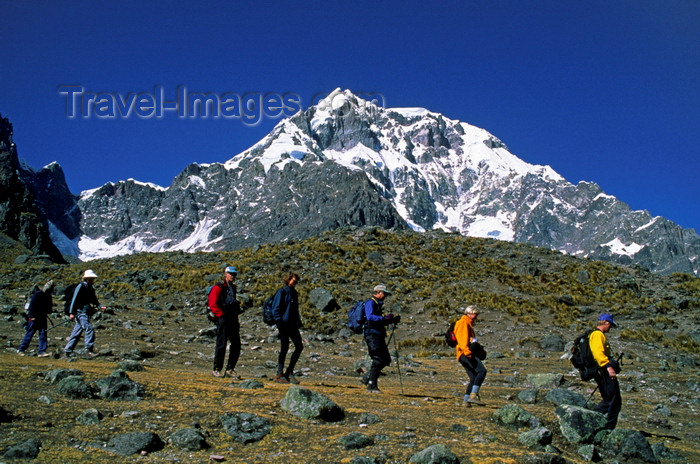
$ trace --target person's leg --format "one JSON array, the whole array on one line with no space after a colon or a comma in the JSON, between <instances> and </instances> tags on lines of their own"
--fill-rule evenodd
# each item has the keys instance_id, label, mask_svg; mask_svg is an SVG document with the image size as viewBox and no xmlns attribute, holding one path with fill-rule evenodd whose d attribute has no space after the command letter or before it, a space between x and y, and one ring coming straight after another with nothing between
<instances>
[{"instance_id":1,"label":"person's leg","mask_svg":"<svg viewBox=\"0 0 700 464\"><path fill-rule=\"evenodd\" d=\"M383 336L378 334L369 333L364 336L368 347L368 353L372 361L367 384L369 390L378 390L378 378L383 368L390 364L390 356Z\"/></svg>"},{"instance_id":2,"label":"person's leg","mask_svg":"<svg viewBox=\"0 0 700 464\"><path fill-rule=\"evenodd\" d=\"M81 323L85 332L85 350L88 352L92 352L94 347L95 339L95 332L88 315L84 313L79 315L81 319Z\"/></svg>"},{"instance_id":3,"label":"person's leg","mask_svg":"<svg viewBox=\"0 0 700 464\"><path fill-rule=\"evenodd\" d=\"M47 337L47 328L45 324L44 326L39 329L39 334L38 346L39 354L42 354L46 352L48 344Z\"/></svg>"},{"instance_id":4,"label":"person's leg","mask_svg":"<svg viewBox=\"0 0 700 464\"><path fill-rule=\"evenodd\" d=\"M471 360L464 355L461 355L459 359L460 364L464 367L470 381L467 386L465 393L465 401L471 392L474 385L474 381L476 377L476 372L472 364Z\"/></svg>"},{"instance_id":5,"label":"person's leg","mask_svg":"<svg viewBox=\"0 0 700 464\"><path fill-rule=\"evenodd\" d=\"M227 332L228 340L230 344L228 361L226 369L227 371L231 370L231 371L235 370L238 361L240 356L241 347L240 334L240 328L238 324L233 323L227 328Z\"/></svg>"},{"instance_id":6,"label":"person's leg","mask_svg":"<svg viewBox=\"0 0 700 464\"><path fill-rule=\"evenodd\" d=\"M303 350L303 344L301 336L299 330L295 329L290 332L289 336L294 345L294 350L290 359L285 375L288 378L293 375L296 364L299 359L301 354Z\"/></svg>"},{"instance_id":7,"label":"person's leg","mask_svg":"<svg viewBox=\"0 0 700 464\"><path fill-rule=\"evenodd\" d=\"M289 340L290 342L289 333L283 328L279 328L280 350L278 355L277 376L283 376L284 372L284 366L289 347Z\"/></svg>"},{"instance_id":8,"label":"person's leg","mask_svg":"<svg viewBox=\"0 0 700 464\"><path fill-rule=\"evenodd\" d=\"M615 428L617 423L622 404L618 380L612 379L605 375L603 375L599 384L601 395L603 399L596 409L596 411L606 415L606 423L605 428L611 430Z\"/></svg>"},{"instance_id":9,"label":"person's leg","mask_svg":"<svg viewBox=\"0 0 700 464\"><path fill-rule=\"evenodd\" d=\"M22 353L27 349L37 329L36 321L29 321L26 327L26 331L18 349L18 352Z\"/></svg>"},{"instance_id":10,"label":"person's leg","mask_svg":"<svg viewBox=\"0 0 700 464\"><path fill-rule=\"evenodd\" d=\"M218 372L223 368L225 357L225 353L227 341L226 324L225 316L216 318L217 332L215 344L213 369Z\"/></svg>"},{"instance_id":11,"label":"person's leg","mask_svg":"<svg viewBox=\"0 0 700 464\"><path fill-rule=\"evenodd\" d=\"M487 371L481 360L477 357L473 357L474 363L473 363L475 374L472 387L470 393L474 393L478 394L479 390L485 379Z\"/></svg>"},{"instance_id":12,"label":"person's leg","mask_svg":"<svg viewBox=\"0 0 700 464\"><path fill-rule=\"evenodd\" d=\"M77 316L73 319L75 320L75 324L69 338L68 342L64 348L64 352L67 354L73 353L72 352L78 342L83 331L79 318Z\"/></svg>"}]
</instances>

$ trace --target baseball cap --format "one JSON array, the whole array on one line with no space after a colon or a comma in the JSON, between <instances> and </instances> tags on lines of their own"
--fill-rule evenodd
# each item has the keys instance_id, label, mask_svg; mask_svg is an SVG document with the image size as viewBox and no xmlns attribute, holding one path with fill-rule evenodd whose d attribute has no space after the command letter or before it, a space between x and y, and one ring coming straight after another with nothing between
<instances>
[{"instance_id":1,"label":"baseball cap","mask_svg":"<svg viewBox=\"0 0 700 464\"><path fill-rule=\"evenodd\" d=\"M95 273L94 271L89 269L84 272L83 278L96 278L98 277Z\"/></svg>"},{"instance_id":2,"label":"baseball cap","mask_svg":"<svg viewBox=\"0 0 700 464\"><path fill-rule=\"evenodd\" d=\"M229 266L225 268L225 272L231 274L237 274L237 270L236 267L232 266Z\"/></svg>"},{"instance_id":3,"label":"baseball cap","mask_svg":"<svg viewBox=\"0 0 700 464\"><path fill-rule=\"evenodd\" d=\"M380 291L386 293L384 294L390 295L391 293L391 292L387 290L386 286L379 284L381 285L376 285L373 290L375 293Z\"/></svg>"},{"instance_id":4,"label":"baseball cap","mask_svg":"<svg viewBox=\"0 0 700 464\"><path fill-rule=\"evenodd\" d=\"M613 327L617 327L617 324L614 322L613 317L612 315L608 313L603 313L605 314L601 314L599 318L599 321L606 321L610 323Z\"/></svg>"}]
</instances>

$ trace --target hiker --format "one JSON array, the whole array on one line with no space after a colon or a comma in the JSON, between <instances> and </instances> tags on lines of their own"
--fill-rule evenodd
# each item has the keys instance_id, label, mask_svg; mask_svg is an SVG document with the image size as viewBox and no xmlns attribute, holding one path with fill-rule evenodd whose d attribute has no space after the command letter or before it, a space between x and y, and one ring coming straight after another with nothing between
<instances>
[{"instance_id":1,"label":"hiker","mask_svg":"<svg viewBox=\"0 0 700 464\"><path fill-rule=\"evenodd\" d=\"M54 284L53 280L49 280L41 289L34 292L30 301L27 314L27 318L26 333L16 353L23 356L31 341L35 333L39 331L38 348L38 357L48 357L49 353L46 352L48 344L47 341L47 322L48 316L52 311L52 293L54 288Z\"/></svg>"},{"instance_id":2,"label":"hiker","mask_svg":"<svg viewBox=\"0 0 700 464\"><path fill-rule=\"evenodd\" d=\"M468 384L464 397L465 404L484 405L480 398L479 391L482 384L486 377L487 371L477 353L475 352L473 343L477 342L473 326L476 322L479 314L478 308L470 305L465 308L463 316L455 323L454 332L457 339L456 353L456 357L458 361L465 369L470 380Z\"/></svg>"},{"instance_id":3,"label":"hiker","mask_svg":"<svg viewBox=\"0 0 700 464\"><path fill-rule=\"evenodd\" d=\"M374 287L372 297L366 301L364 306L365 314L364 337L372 363L369 372L362 376L362 380L366 385L369 392L376 393L380 393L378 386L378 378L382 369L391 364L391 359L385 338L386 338L386 326L399 323L401 318L400 315L395 316L392 314L383 315L382 311L383 307L384 301L391 293L385 286L380 284Z\"/></svg>"},{"instance_id":4,"label":"hiker","mask_svg":"<svg viewBox=\"0 0 700 464\"><path fill-rule=\"evenodd\" d=\"M605 313L600 315L596 328L590 335L589 340L590 351L598 367L594 377L601 395L602 400L595 410L607 416L605 428L610 430L615 429L622 404L621 395L617 375L620 371L620 367L619 362L612 357L612 352L607 340L606 335L612 327L618 327L610 313Z\"/></svg>"},{"instance_id":5,"label":"hiker","mask_svg":"<svg viewBox=\"0 0 700 464\"><path fill-rule=\"evenodd\" d=\"M299 383L294 374L294 369L303 349L302 339L299 330L302 325L299 311L298 294L295 287L300 281L300 277L294 273L290 273L283 279L284 287L277 291L274 298L272 310L280 341L280 351L278 357L276 383ZM284 366L289 347L290 340L294 343L294 350L285 371Z\"/></svg>"},{"instance_id":6,"label":"hiker","mask_svg":"<svg viewBox=\"0 0 700 464\"><path fill-rule=\"evenodd\" d=\"M75 321L75 325L71 333L68 341L64 349L64 356L69 358L84 331L85 337L84 343L85 345L84 353L89 356L93 354L95 335L94 329L89 320L98 308L104 311L105 308L100 306L93 287L95 280L98 276L91 270L86 270L80 283L76 286L71 299L68 316L71 321Z\"/></svg>"},{"instance_id":7,"label":"hiker","mask_svg":"<svg viewBox=\"0 0 700 464\"><path fill-rule=\"evenodd\" d=\"M217 377L223 377L227 375L236 379L235 368L239 359L241 346L240 335L240 325L238 316L240 312L240 304L237 300L237 288L235 281L237 274L237 269L233 266L229 266L224 269L223 281L213 286L208 296L208 305L210 310L216 318L217 331L212 376ZM226 343L230 343L228 362L225 371L222 371L226 354Z\"/></svg>"}]
</instances>

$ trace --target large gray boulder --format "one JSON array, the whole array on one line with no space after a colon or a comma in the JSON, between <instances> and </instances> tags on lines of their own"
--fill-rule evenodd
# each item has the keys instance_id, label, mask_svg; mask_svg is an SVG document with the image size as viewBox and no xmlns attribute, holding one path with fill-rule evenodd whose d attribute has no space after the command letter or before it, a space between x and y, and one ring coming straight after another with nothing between
<instances>
[{"instance_id":1,"label":"large gray boulder","mask_svg":"<svg viewBox=\"0 0 700 464\"><path fill-rule=\"evenodd\" d=\"M343 409L327 397L323 395L304 388L293 385L288 389L287 393L280 403L282 409L298 417L306 419L319 419L328 422L334 422L342 420L345 416Z\"/></svg>"},{"instance_id":2,"label":"large gray boulder","mask_svg":"<svg viewBox=\"0 0 700 464\"><path fill-rule=\"evenodd\" d=\"M600 453L603 458L610 460L615 459L622 462L631 463L658 463L658 459L655 455L651 446L645 437L638 431L626 429L614 429L603 440L600 449Z\"/></svg>"},{"instance_id":3,"label":"large gray boulder","mask_svg":"<svg viewBox=\"0 0 700 464\"><path fill-rule=\"evenodd\" d=\"M546 396L546 400L558 406L564 404L565 404L583 407L586 403L586 398L582 395L576 392L569 390L561 388L557 388L550 391Z\"/></svg>"},{"instance_id":4,"label":"large gray boulder","mask_svg":"<svg viewBox=\"0 0 700 464\"><path fill-rule=\"evenodd\" d=\"M178 430L171 435L168 440L175 448L191 451L196 451L208 448L210 446L207 442L204 432L202 430L195 428L184 428Z\"/></svg>"},{"instance_id":5,"label":"large gray boulder","mask_svg":"<svg viewBox=\"0 0 700 464\"><path fill-rule=\"evenodd\" d=\"M236 412L231 412L220 415L220 421L226 432L230 436L236 441L242 443L252 443L262 440L271 430L271 422L267 419L250 413Z\"/></svg>"},{"instance_id":6,"label":"large gray boulder","mask_svg":"<svg viewBox=\"0 0 700 464\"><path fill-rule=\"evenodd\" d=\"M124 371L118 370L106 378L98 379L95 384L99 390L97 394L102 398L110 400L127 401L134 401L142 399L144 395L144 388L139 384L131 380Z\"/></svg>"},{"instance_id":7,"label":"large gray boulder","mask_svg":"<svg viewBox=\"0 0 700 464\"><path fill-rule=\"evenodd\" d=\"M555 414L559 417L560 429L565 438L572 443L588 443L592 442L597 432L601 430L605 426L606 418L603 414L577 406L569 405L561 405L555 409Z\"/></svg>"},{"instance_id":8,"label":"large gray boulder","mask_svg":"<svg viewBox=\"0 0 700 464\"><path fill-rule=\"evenodd\" d=\"M314 288L309 294L309 303L322 312L331 312L335 310L338 306L336 301L331 292L325 289L321 288Z\"/></svg>"},{"instance_id":9,"label":"large gray boulder","mask_svg":"<svg viewBox=\"0 0 700 464\"><path fill-rule=\"evenodd\" d=\"M11 446L2 456L4 459L36 459L40 453L41 443L38 439L31 438L21 443L13 446Z\"/></svg>"},{"instance_id":10,"label":"large gray boulder","mask_svg":"<svg viewBox=\"0 0 700 464\"><path fill-rule=\"evenodd\" d=\"M493 420L498 424L510 427L519 428L525 427L531 429L539 426L540 422L538 418L518 405L512 404L508 404L495 411L492 416Z\"/></svg>"},{"instance_id":11,"label":"large gray boulder","mask_svg":"<svg viewBox=\"0 0 700 464\"><path fill-rule=\"evenodd\" d=\"M409 459L409 463L420 464L459 464L460 462L457 456L448 448L442 444L436 444L430 446L415 454Z\"/></svg>"},{"instance_id":12,"label":"large gray boulder","mask_svg":"<svg viewBox=\"0 0 700 464\"><path fill-rule=\"evenodd\" d=\"M127 456L143 452L151 452L160 450L164 447L164 443L157 434L150 432L133 432L115 436L110 439L105 449L114 453Z\"/></svg>"},{"instance_id":13,"label":"large gray boulder","mask_svg":"<svg viewBox=\"0 0 700 464\"><path fill-rule=\"evenodd\" d=\"M84 398L89 399L94 397L94 393L92 387L86 383L82 376L71 375L63 378L58 384L57 391L61 394L73 399L79 399Z\"/></svg>"}]
</instances>

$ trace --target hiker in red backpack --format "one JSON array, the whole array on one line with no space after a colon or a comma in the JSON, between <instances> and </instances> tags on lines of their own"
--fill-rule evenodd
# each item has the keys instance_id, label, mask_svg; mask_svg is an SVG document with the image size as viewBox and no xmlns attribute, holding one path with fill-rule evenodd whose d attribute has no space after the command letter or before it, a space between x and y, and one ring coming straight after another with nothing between
<instances>
[{"instance_id":1,"label":"hiker in red backpack","mask_svg":"<svg viewBox=\"0 0 700 464\"><path fill-rule=\"evenodd\" d=\"M477 341L473 327L479 315L479 310L474 306L467 306L464 311L464 315L455 323L454 330L457 340L456 353L456 357L460 364L465 368L470 380L464 396L464 402L469 405L473 404L478 405L484 405L479 396L479 390L486 376L487 371L477 353L475 344Z\"/></svg>"},{"instance_id":2,"label":"hiker in red backpack","mask_svg":"<svg viewBox=\"0 0 700 464\"><path fill-rule=\"evenodd\" d=\"M236 377L235 368L239 358L241 349L239 316L240 310L240 304L237 300L237 288L235 282L237 275L237 269L232 266L227 266L224 271L223 281L213 286L208 297L208 303L209 309L216 319L217 332L212 375L216 377ZM226 354L226 346L230 341L229 356L225 371L222 371Z\"/></svg>"},{"instance_id":3,"label":"hiker in red backpack","mask_svg":"<svg viewBox=\"0 0 700 464\"><path fill-rule=\"evenodd\" d=\"M615 429L622 404L621 395L617 375L620 371L620 366L618 361L613 358L611 348L607 341L606 335L612 327L618 327L610 313L605 313L600 315L596 328L589 336L589 344L592 356L599 367L594 377L600 391L602 400L596 408L596 411L607 415L607 420L605 428L610 430Z\"/></svg>"}]
</instances>

